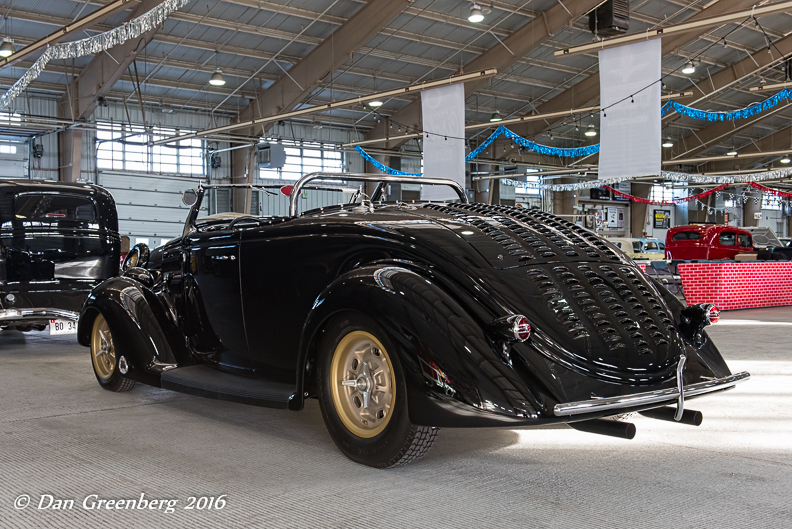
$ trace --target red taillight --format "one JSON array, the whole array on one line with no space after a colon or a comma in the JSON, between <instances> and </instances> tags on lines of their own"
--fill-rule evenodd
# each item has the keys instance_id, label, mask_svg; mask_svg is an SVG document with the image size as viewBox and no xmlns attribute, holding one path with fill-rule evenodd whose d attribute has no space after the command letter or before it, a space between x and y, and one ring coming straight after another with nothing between
<instances>
[{"instance_id":1,"label":"red taillight","mask_svg":"<svg viewBox=\"0 0 792 529\"><path fill-rule=\"evenodd\" d=\"M519 315L514 318L512 328L513 333L516 340L523 342L527 340L530 336L531 331L531 327L526 317Z\"/></svg>"},{"instance_id":2,"label":"red taillight","mask_svg":"<svg viewBox=\"0 0 792 529\"><path fill-rule=\"evenodd\" d=\"M708 305L710 306L706 309L705 316L709 324L714 324L718 322L720 318L720 311L717 306L713 305Z\"/></svg>"}]
</instances>

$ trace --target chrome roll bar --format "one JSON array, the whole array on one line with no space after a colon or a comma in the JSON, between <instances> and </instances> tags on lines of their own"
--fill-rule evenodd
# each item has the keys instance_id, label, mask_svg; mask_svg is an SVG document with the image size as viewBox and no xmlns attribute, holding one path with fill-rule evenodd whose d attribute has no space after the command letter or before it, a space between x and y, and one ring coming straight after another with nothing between
<instances>
[{"instance_id":1,"label":"chrome roll bar","mask_svg":"<svg viewBox=\"0 0 792 529\"><path fill-rule=\"evenodd\" d=\"M408 176L401 176L381 174L365 173L339 173L313 172L305 175L298 180L293 187L290 197L290 204L289 213L290 217L296 217L299 197L302 190L308 182L318 179L344 181L359 181L379 183L402 183L436 185L443 185L451 187L458 195L462 203L468 203L468 199L462 186L458 183L449 179Z\"/></svg>"}]
</instances>

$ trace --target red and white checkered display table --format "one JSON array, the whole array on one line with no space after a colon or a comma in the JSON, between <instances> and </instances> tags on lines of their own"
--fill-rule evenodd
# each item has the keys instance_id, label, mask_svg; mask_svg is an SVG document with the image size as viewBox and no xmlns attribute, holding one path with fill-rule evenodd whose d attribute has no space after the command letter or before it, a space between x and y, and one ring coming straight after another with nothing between
<instances>
[{"instance_id":1,"label":"red and white checkered display table","mask_svg":"<svg viewBox=\"0 0 792 529\"><path fill-rule=\"evenodd\" d=\"M792 305L792 262L759 262L755 263L679 263L678 269L684 289L685 297L688 304L713 302L722 310L727 310L774 306Z\"/></svg>"}]
</instances>

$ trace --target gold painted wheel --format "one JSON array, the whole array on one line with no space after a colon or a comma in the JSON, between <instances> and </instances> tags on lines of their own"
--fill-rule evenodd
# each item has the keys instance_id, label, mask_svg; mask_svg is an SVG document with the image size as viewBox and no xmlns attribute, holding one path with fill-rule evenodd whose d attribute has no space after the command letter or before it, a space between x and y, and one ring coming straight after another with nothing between
<instances>
[{"instance_id":1,"label":"gold painted wheel","mask_svg":"<svg viewBox=\"0 0 792 529\"><path fill-rule=\"evenodd\" d=\"M396 398L395 374L390 358L379 340L369 333L362 331L353 331L342 338L333 354L330 372L330 382L333 404L344 426L353 434L362 438L372 438L382 432L390 421Z\"/></svg>"},{"instance_id":2,"label":"gold painted wheel","mask_svg":"<svg viewBox=\"0 0 792 529\"><path fill-rule=\"evenodd\" d=\"M108 324L103 315L99 314L96 318L93 325L91 339L91 354L94 370L98 378L105 381L109 380L115 372L116 358L113 343Z\"/></svg>"}]
</instances>

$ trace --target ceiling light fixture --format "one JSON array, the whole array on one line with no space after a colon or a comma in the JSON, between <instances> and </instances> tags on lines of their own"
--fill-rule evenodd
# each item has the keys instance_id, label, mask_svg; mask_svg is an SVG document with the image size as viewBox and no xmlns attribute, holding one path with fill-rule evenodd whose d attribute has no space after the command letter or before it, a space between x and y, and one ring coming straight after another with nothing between
<instances>
[{"instance_id":1,"label":"ceiling light fixture","mask_svg":"<svg viewBox=\"0 0 792 529\"><path fill-rule=\"evenodd\" d=\"M368 103L370 107L374 108L378 108L382 106L383 104L383 102L379 100L373 100L375 101L371 101Z\"/></svg>"},{"instance_id":2,"label":"ceiling light fixture","mask_svg":"<svg viewBox=\"0 0 792 529\"><path fill-rule=\"evenodd\" d=\"M689 75L695 73L696 69L692 61L689 60L683 68L682 73Z\"/></svg>"},{"instance_id":3,"label":"ceiling light fixture","mask_svg":"<svg viewBox=\"0 0 792 529\"><path fill-rule=\"evenodd\" d=\"M791 160L789 154L785 155L780 159L780 162L786 164L790 163Z\"/></svg>"},{"instance_id":4,"label":"ceiling light fixture","mask_svg":"<svg viewBox=\"0 0 792 529\"><path fill-rule=\"evenodd\" d=\"M469 22L474 23L478 23L484 21L484 15L481 8L477 3L473 3L470 8L470 13L468 18Z\"/></svg>"},{"instance_id":5,"label":"ceiling light fixture","mask_svg":"<svg viewBox=\"0 0 792 529\"><path fill-rule=\"evenodd\" d=\"M214 71L209 81L210 84L214 86L222 86L226 84L224 77L221 70L218 68L214 70Z\"/></svg>"},{"instance_id":6,"label":"ceiling light fixture","mask_svg":"<svg viewBox=\"0 0 792 529\"><path fill-rule=\"evenodd\" d=\"M737 150L733 148L728 152L725 154L728 156L737 156L738 154Z\"/></svg>"},{"instance_id":7,"label":"ceiling light fixture","mask_svg":"<svg viewBox=\"0 0 792 529\"><path fill-rule=\"evenodd\" d=\"M668 137L663 141L662 146L662 147L667 148L673 147L674 144L670 137Z\"/></svg>"},{"instance_id":8,"label":"ceiling light fixture","mask_svg":"<svg viewBox=\"0 0 792 529\"><path fill-rule=\"evenodd\" d=\"M489 121L494 123L495 122L499 122L503 119L501 115L498 111L499 110L495 110L492 114Z\"/></svg>"},{"instance_id":9,"label":"ceiling light fixture","mask_svg":"<svg viewBox=\"0 0 792 529\"><path fill-rule=\"evenodd\" d=\"M3 58L11 56L16 50L12 40L8 38L4 38L2 44L0 44L0 57L4 57Z\"/></svg>"},{"instance_id":10,"label":"ceiling light fixture","mask_svg":"<svg viewBox=\"0 0 792 529\"><path fill-rule=\"evenodd\" d=\"M593 137L597 135L597 131L595 126L593 125L595 124L589 124L586 131L585 131L584 135L588 137Z\"/></svg>"}]
</instances>

